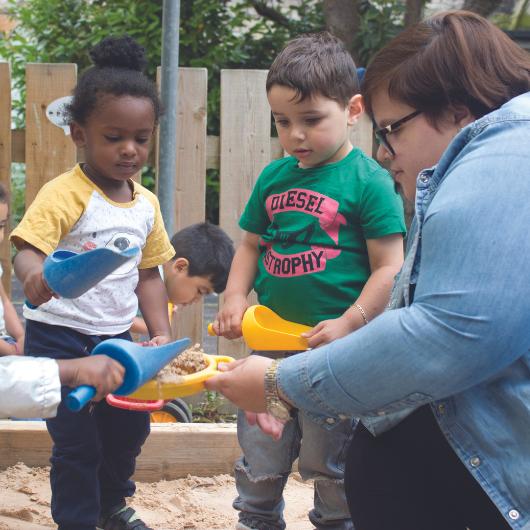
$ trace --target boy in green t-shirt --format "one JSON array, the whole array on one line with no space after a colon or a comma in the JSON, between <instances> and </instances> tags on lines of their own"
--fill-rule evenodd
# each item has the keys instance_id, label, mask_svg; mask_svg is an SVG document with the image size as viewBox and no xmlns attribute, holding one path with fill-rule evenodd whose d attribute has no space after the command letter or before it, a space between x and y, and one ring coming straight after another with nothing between
<instances>
[{"instance_id":1,"label":"boy in green t-shirt","mask_svg":"<svg viewBox=\"0 0 530 530\"><path fill-rule=\"evenodd\" d=\"M351 144L348 130L363 113L363 104L353 60L341 42L327 33L300 37L290 42L274 61L268 75L266 89L281 144L290 156L273 162L263 169L239 222L245 233L231 267L223 306L213 327L226 338L241 337L241 322L249 292L254 286L260 303L269 307L285 319L313 326L307 335L309 344L313 348L355 331L385 309L394 277L403 262L402 238L405 231L402 201L395 191L391 176L373 160ZM233 507L240 511L238 529L284 529L282 490L295 458L299 457L299 471L304 479L314 479L315 504L308 517L317 529L353 529L343 488L343 453L352 436L352 419L320 426L302 412L283 426L278 422L277 441L265 436L256 424L278 421L270 416L239 413L238 436L244 455L236 464L235 472L238 494Z\"/></svg>"}]
</instances>

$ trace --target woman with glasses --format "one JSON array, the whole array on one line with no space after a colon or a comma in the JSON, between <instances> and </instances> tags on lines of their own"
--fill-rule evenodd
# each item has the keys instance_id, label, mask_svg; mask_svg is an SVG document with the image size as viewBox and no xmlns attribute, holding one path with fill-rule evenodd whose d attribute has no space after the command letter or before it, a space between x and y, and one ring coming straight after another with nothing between
<instances>
[{"instance_id":1,"label":"woman with glasses","mask_svg":"<svg viewBox=\"0 0 530 530\"><path fill-rule=\"evenodd\" d=\"M530 164L530 56L493 25L476 14L458 11L439 14L404 31L376 55L366 71L363 89L367 110L377 128L378 158L387 163L398 186L416 209L408 240L406 261L395 283L389 310L355 333L301 356L293 356L270 368L270 360L254 356L226 366L227 371L208 383L243 409L273 412L279 406L302 409L320 419L323 429L345 414L360 418L347 458L346 485L351 515L357 530L530 530Z\"/></svg>"}]
</instances>

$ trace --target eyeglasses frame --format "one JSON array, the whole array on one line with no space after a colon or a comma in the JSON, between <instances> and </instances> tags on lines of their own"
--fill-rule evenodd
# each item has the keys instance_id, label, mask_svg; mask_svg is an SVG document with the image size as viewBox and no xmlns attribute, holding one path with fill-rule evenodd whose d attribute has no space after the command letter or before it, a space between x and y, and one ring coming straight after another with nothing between
<instances>
[{"instance_id":1,"label":"eyeglasses frame","mask_svg":"<svg viewBox=\"0 0 530 530\"><path fill-rule=\"evenodd\" d=\"M376 139L378 143L384 147L392 156L395 156L395 152L387 138L388 134L394 132L405 123L411 120L415 117L424 112L420 110L416 110L411 113L400 119L384 127L375 130L374 133ZM376 125L374 121L374 129Z\"/></svg>"}]
</instances>

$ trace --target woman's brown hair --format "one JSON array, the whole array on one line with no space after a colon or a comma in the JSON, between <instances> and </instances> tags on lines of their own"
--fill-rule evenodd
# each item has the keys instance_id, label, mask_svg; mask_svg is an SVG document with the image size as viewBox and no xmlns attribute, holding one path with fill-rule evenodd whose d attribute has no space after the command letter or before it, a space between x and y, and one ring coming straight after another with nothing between
<instances>
[{"instance_id":1,"label":"woman's brown hair","mask_svg":"<svg viewBox=\"0 0 530 530\"><path fill-rule=\"evenodd\" d=\"M401 33L376 54L367 69L362 87L367 111L373 117L372 96L380 90L387 90L390 97L421 111L435 124L448 107L465 105L476 119L499 107L512 98L530 90L530 55L517 45L497 27L479 15L465 11L449 11L440 13L409 28Z\"/></svg>"}]
</instances>

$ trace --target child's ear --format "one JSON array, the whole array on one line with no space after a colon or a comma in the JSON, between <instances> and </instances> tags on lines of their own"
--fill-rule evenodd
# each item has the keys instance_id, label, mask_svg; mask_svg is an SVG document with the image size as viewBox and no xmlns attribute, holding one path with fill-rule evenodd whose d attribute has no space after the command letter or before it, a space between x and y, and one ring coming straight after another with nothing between
<instances>
[{"instance_id":1,"label":"child's ear","mask_svg":"<svg viewBox=\"0 0 530 530\"><path fill-rule=\"evenodd\" d=\"M189 262L186 258L182 257L179 257L174 260L172 265L176 273L177 272L181 272L179 273L186 272L186 274L189 268Z\"/></svg>"},{"instance_id":2,"label":"child's ear","mask_svg":"<svg viewBox=\"0 0 530 530\"><path fill-rule=\"evenodd\" d=\"M83 148L86 143L85 133L83 129L80 125L75 122L70 122L70 131L72 139L78 148Z\"/></svg>"},{"instance_id":3,"label":"child's ear","mask_svg":"<svg viewBox=\"0 0 530 530\"><path fill-rule=\"evenodd\" d=\"M355 94L349 101L347 106L348 118L348 125L352 125L356 123L364 111L364 102L363 98L361 94Z\"/></svg>"}]
</instances>

